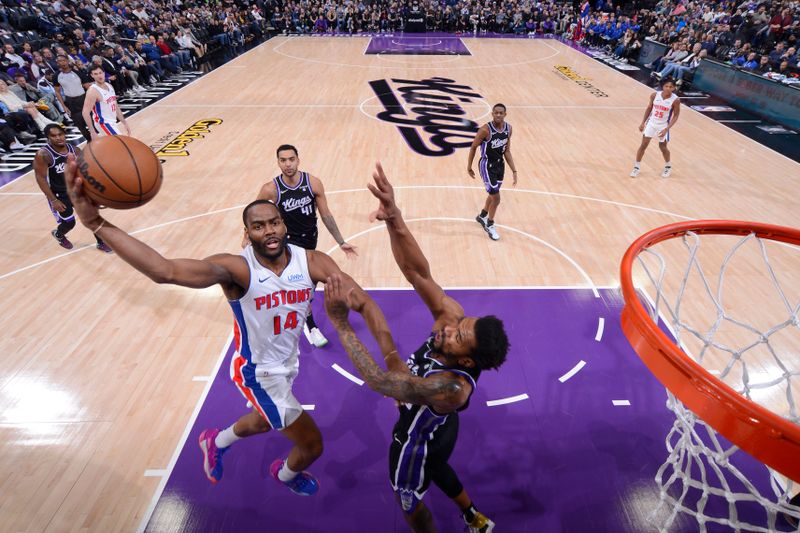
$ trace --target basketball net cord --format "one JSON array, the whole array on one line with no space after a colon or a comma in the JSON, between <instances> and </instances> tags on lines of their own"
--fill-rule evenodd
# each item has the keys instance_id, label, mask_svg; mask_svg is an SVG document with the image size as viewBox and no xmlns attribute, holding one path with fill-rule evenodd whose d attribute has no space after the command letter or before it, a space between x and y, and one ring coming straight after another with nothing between
<instances>
[{"instance_id":1,"label":"basketball net cord","mask_svg":"<svg viewBox=\"0 0 800 533\"><path fill-rule=\"evenodd\" d=\"M800 376L799 371L790 371L770 343L770 338L777 332L789 327L799 327L800 304L793 308L774 273L763 241L752 233L739 241L727 254L720 268L715 292L696 258L701 241L695 232L687 232L682 241L689 253L689 261L674 302L669 302L662 291L666 267L663 257L650 249L643 250L637 259L656 291L655 300L649 299L650 317L658 324L659 309L663 310L679 347L688 353L686 341L694 337L704 345L693 359L701 366L709 346L732 356L717 378L724 381L738 362L741 367L741 382L727 384L750 400L752 391L774 387L784 387L789 412L780 415L796 424L800 421L791 388L791 378ZM800 489L799 484L777 474L768 468L772 496L763 495L735 465L738 448L719 436L715 430L700 419L668 390L667 406L677 417L666 439L668 458L655 475L660 492L660 502L649 519L663 532L668 531L679 512L687 514L697 519L699 531L707 532L707 524L719 524L738 532L800 531L797 527L793 529L777 517L781 514L800 519L800 509L788 502ZM752 326L728 315L722 303L722 291L726 269L733 255L752 239L757 242L771 278L788 316L785 320L763 333ZM705 334L683 321L681 315L681 304L692 270L699 275L706 293L716 309L716 319ZM745 355L751 348L765 344L782 375L764 382L751 380ZM715 335L725 320L757 334L757 340L742 348L733 348L716 340ZM738 515L737 503L748 504L764 507L765 524L750 524ZM727 516L709 516L706 506L710 498L721 498L727 502ZM641 258L645 254L654 257L659 271L654 275ZM670 513L663 521L655 517L665 515L664 508Z\"/></svg>"}]
</instances>

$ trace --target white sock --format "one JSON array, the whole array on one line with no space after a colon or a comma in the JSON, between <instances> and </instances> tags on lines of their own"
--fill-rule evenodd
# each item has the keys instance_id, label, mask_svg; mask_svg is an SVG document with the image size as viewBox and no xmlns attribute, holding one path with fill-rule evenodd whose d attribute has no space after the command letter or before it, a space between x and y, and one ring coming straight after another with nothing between
<instances>
[{"instance_id":1,"label":"white sock","mask_svg":"<svg viewBox=\"0 0 800 533\"><path fill-rule=\"evenodd\" d=\"M282 467L278 473L278 477L282 482L286 482L290 481L296 477L298 473L292 470L288 467L288 460L285 460Z\"/></svg>"},{"instance_id":2,"label":"white sock","mask_svg":"<svg viewBox=\"0 0 800 533\"><path fill-rule=\"evenodd\" d=\"M237 436L234 431L234 425L231 425L230 427L222 431L216 436L215 441L215 445L219 448L226 448L242 438Z\"/></svg>"},{"instance_id":3,"label":"white sock","mask_svg":"<svg viewBox=\"0 0 800 533\"><path fill-rule=\"evenodd\" d=\"M634 164L634 168L639 169L640 167L640 161L636 161Z\"/></svg>"},{"instance_id":4,"label":"white sock","mask_svg":"<svg viewBox=\"0 0 800 533\"><path fill-rule=\"evenodd\" d=\"M666 162L665 164L665 168L671 168L671 162Z\"/></svg>"}]
</instances>

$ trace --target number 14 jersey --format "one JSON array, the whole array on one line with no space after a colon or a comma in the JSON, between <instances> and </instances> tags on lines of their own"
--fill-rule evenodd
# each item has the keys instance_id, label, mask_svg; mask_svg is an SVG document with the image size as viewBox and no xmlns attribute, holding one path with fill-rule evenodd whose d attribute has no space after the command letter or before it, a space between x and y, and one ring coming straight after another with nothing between
<instances>
[{"instance_id":1,"label":"number 14 jersey","mask_svg":"<svg viewBox=\"0 0 800 533\"><path fill-rule=\"evenodd\" d=\"M290 256L289 263L280 276L263 266L257 260L251 244L242 251L250 272L249 286L245 294L237 300L229 300L234 316L234 341L237 352L245 358L248 364L266 367L277 367L298 354L298 341L310 309L311 296L315 286L308 270L306 250L297 246L286 244Z\"/></svg>"}]
</instances>

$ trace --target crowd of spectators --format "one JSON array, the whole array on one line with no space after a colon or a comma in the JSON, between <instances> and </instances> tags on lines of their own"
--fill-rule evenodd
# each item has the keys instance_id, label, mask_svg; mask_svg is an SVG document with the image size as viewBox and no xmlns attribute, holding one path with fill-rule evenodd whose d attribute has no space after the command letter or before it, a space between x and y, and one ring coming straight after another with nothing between
<instances>
[{"instance_id":1,"label":"crowd of spectators","mask_svg":"<svg viewBox=\"0 0 800 533\"><path fill-rule=\"evenodd\" d=\"M800 5L796 2L744 2L740 3L712 2L673 2L662 0L650 9L641 9L631 16L626 16L622 13L610 13L602 16L590 15L583 38L589 45L606 44L621 59L633 58L641 46L641 39L646 38L670 45L666 55L651 65L656 77L673 76L679 80L696 69L702 59L707 57L778 80L795 82L798 78L798 54L797 41L800 36Z\"/></svg>"},{"instance_id":2,"label":"crowd of spectators","mask_svg":"<svg viewBox=\"0 0 800 533\"><path fill-rule=\"evenodd\" d=\"M248 4L244 1L217 3L204 1L160 0L129 1L75 0L34 1L30 0L3 0L0 13L0 152L18 150L41 136L43 129L51 122L74 123L88 139L89 135L80 113L86 90L92 81L88 70L94 65L100 65L106 73L106 78L119 96L139 93L188 69L209 69L209 57L223 63L253 42L262 40L267 30L267 4Z\"/></svg>"},{"instance_id":3,"label":"crowd of spectators","mask_svg":"<svg viewBox=\"0 0 800 533\"><path fill-rule=\"evenodd\" d=\"M602 48L623 62L635 59L645 38L670 45L669 53L652 64L654 75L682 78L690 74L704 57L715 58L739 68L778 79L798 77L799 2L786 0L767 2L748 0L740 3L717 0L660 0L656 3L639 0L614 4L612 0L560 2L549 0L71 0L0 0L0 42L0 149L13 150L37 136L48 123L73 120L85 132L85 126L74 110L90 80L87 68L94 64L101 65L118 94L132 94L188 68L196 69L214 55L226 61L253 41L261 41L267 32L320 34L405 31L413 20L416 29L467 34L489 33L560 36L590 47ZM74 81L67 92L59 80L67 76Z\"/></svg>"},{"instance_id":4,"label":"crowd of spectators","mask_svg":"<svg viewBox=\"0 0 800 533\"><path fill-rule=\"evenodd\" d=\"M530 35L554 35L574 40L591 47L605 47L611 54L624 61L635 58L646 38L674 46L676 50L658 66L657 76L672 75L680 80L695 69L701 60L707 57L730 63L737 67L778 78L796 76L798 59L796 42L800 32L800 4L796 2L745 2L660 0L645 7L639 2L614 3L610 0L583 0L581 4L548 0L396 0L392 1L358 0L307 0L275 3L271 12L271 24L278 32L305 34L391 32L407 30L408 20L423 20L425 30L468 34L496 33Z\"/></svg>"}]
</instances>

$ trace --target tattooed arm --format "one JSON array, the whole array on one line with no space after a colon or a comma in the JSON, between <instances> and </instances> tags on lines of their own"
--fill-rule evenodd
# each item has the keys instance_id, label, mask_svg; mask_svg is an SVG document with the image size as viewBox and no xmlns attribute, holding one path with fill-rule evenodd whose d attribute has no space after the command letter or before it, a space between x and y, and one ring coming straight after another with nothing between
<instances>
[{"instance_id":1,"label":"tattooed arm","mask_svg":"<svg viewBox=\"0 0 800 533\"><path fill-rule=\"evenodd\" d=\"M362 316L371 334L377 341L381 351L387 358L393 353L396 358L397 351L386 319L380 307L374 301L350 276L343 272L331 258L322 252L309 250L306 253L310 277L315 283L322 282L326 284L326 302L330 283L335 279L337 283L338 293L347 295L348 304Z\"/></svg>"},{"instance_id":2,"label":"tattooed arm","mask_svg":"<svg viewBox=\"0 0 800 533\"><path fill-rule=\"evenodd\" d=\"M332 323L336 329L342 344L351 360L370 388L383 395L391 397L401 402L431 406L439 413L444 414L454 411L468 400L471 387L462 376L448 372L441 372L425 378L415 376L406 371L386 371L379 366L353 330L348 320L349 304L347 296L343 294L340 281L332 278L326 285L325 306ZM396 352L386 355L397 357Z\"/></svg>"}]
</instances>

